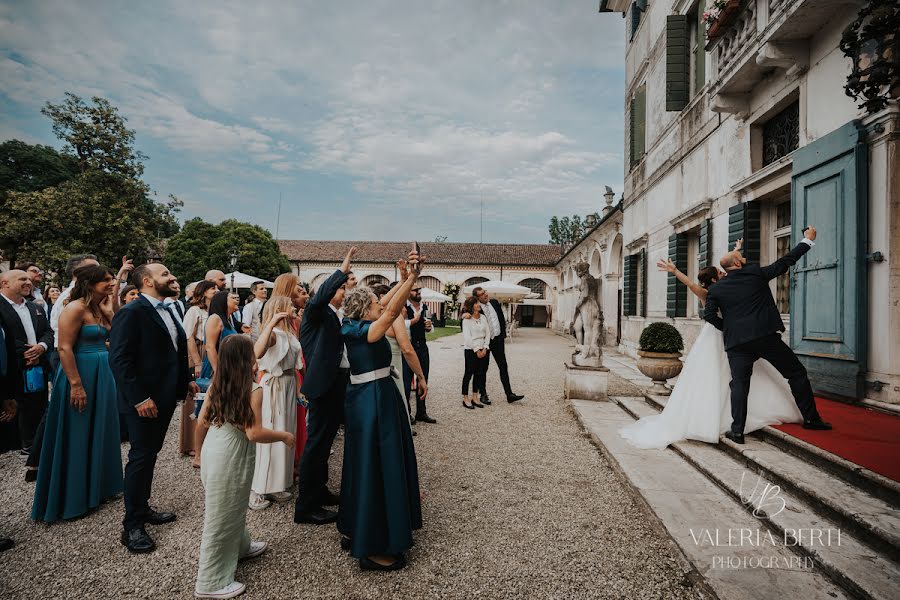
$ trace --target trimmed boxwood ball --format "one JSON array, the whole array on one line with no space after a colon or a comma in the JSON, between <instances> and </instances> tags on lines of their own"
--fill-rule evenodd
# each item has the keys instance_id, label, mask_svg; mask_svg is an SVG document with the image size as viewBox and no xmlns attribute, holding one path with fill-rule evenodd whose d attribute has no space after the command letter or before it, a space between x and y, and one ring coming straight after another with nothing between
<instances>
[{"instance_id":1,"label":"trimmed boxwood ball","mask_svg":"<svg viewBox=\"0 0 900 600\"><path fill-rule=\"evenodd\" d=\"M684 347L683 339L680 333L675 327L670 324L662 322L654 322L643 329L639 341L640 350L649 352L668 353L676 353L682 351Z\"/></svg>"}]
</instances>

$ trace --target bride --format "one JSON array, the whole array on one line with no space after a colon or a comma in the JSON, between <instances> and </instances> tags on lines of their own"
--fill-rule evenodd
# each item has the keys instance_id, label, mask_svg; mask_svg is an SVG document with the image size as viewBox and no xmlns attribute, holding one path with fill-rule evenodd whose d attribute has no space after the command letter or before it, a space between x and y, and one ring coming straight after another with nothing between
<instances>
[{"instance_id":1,"label":"bride","mask_svg":"<svg viewBox=\"0 0 900 600\"><path fill-rule=\"evenodd\" d=\"M685 362L682 372L664 409L660 414L645 417L620 429L620 435L638 448L664 448L672 443L687 439L716 443L720 435L729 429L732 420L729 387L731 376L722 333L711 324L705 322ZM761 359L754 366L748 402L748 410L745 432L749 433L768 425L802 421L802 417L793 399L788 383L771 364ZM673 274L683 283L705 304L708 288L716 283L723 274L715 267L705 267L698 275L699 284L692 281L668 260L660 260L657 264L659 269ZM738 240L735 250L740 251L742 240Z\"/></svg>"}]
</instances>

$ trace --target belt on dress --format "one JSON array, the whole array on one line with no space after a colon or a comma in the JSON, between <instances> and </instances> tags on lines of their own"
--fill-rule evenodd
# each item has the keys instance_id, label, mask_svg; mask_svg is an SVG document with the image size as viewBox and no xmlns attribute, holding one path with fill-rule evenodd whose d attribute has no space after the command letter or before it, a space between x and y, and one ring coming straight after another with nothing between
<instances>
[{"instance_id":1,"label":"belt on dress","mask_svg":"<svg viewBox=\"0 0 900 600\"><path fill-rule=\"evenodd\" d=\"M350 375L350 384L362 384L389 377L400 378L399 372L397 370L394 366L390 366L363 373L357 375L353 374Z\"/></svg>"}]
</instances>

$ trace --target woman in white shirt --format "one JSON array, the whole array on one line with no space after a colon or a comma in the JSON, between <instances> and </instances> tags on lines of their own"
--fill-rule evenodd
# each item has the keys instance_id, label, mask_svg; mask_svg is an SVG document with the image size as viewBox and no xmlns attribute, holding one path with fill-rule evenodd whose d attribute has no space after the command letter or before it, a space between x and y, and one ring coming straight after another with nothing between
<instances>
[{"instance_id":1,"label":"woman in white shirt","mask_svg":"<svg viewBox=\"0 0 900 600\"><path fill-rule=\"evenodd\" d=\"M481 313L481 306L477 299L473 296L466 299L462 311L470 316L461 320L464 339L465 353L465 372L462 383L463 405L466 409L483 408L483 404L479 402L479 394L484 394L486 383L486 378L490 337L490 327L486 318ZM474 378L471 404L469 400L469 383Z\"/></svg>"}]
</instances>

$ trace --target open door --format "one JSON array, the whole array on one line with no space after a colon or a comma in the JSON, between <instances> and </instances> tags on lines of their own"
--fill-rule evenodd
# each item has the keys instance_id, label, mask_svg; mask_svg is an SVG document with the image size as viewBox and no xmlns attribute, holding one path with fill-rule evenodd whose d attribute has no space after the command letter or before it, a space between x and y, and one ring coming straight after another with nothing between
<instances>
[{"instance_id":1,"label":"open door","mask_svg":"<svg viewBox=\"0 0 900 600\"><path fill-rule=\"evenodd\" d=\"M792 270L791 319L790 337L792 347L808 370L812 385L817 394L857 399L864 397L867 343L867 267L865 255L867 232L867 189L868 155L863 131L859 123L855 121L795 151L793 158L792 187L792 236L796 242L802 238L801 230L808 224L816 227L818 232L814 246Z\"/></svg>"}]
</instances>

